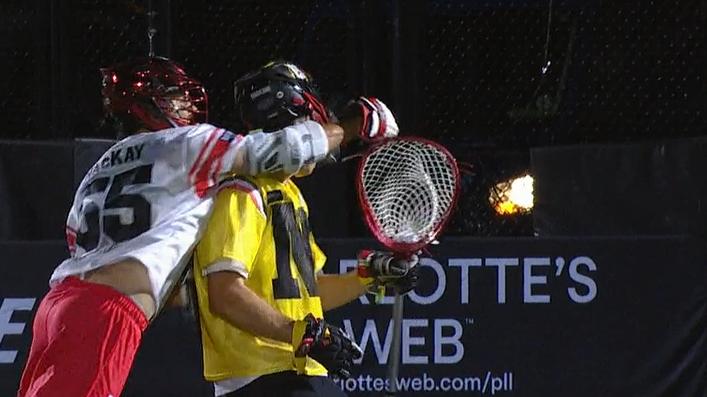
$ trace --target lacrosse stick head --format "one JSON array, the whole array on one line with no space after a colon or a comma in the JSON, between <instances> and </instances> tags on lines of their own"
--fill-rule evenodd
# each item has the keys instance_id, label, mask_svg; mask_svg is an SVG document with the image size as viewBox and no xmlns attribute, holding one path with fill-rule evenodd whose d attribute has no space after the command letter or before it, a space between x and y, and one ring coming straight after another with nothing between
<instances>
[{"instance_id":1,"label":"lacrosse stick head","mask_svg":"<svg viewBox=\"0 0 707 397\"><path fill-rule=\"evenodd\" d=\"M459 188L459 172L455 159L443 146L431 141L415 137L404 137L389 140L370 148L363 156L358 170L357 185L358 197L367 226L381 244L393 251L402 254L412 254L432 242L444 227L455 205Z\"/></svg>"}]
</instances>

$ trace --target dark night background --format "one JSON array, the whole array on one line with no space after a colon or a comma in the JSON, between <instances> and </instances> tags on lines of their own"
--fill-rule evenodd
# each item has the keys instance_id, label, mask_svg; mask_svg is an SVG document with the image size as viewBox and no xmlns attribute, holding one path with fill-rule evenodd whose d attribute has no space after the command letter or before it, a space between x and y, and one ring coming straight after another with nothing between
<instances>
[{"instance_id":1,"label":"dark night background","mask_svg":"<svg viewBox=\"0 0 707 397\"><path fill-rule=\"evenodd\" d=\"M568 144L641 142L703 135L705 131L705 31L706 1L690 0L632 1L558 0L492 1L470 0L359 0L189 1L3 0L0 6L0 107L4 119L0 139L64 142L77 138L113 138L112 132L100 127L101 111L98 67L148 53L147 29L152 9L155 53L181 61L191 73L204 82L210 95L210 122L239 130L232 106L232 80L273 58L291 59L312 73L333 105L359 94L380 96L396 113L403 135L423 135L446 144L461 161L470 164L473 172L465 175L460 203L447 233L480 236L534 235L531 215L496 216L488 204L488 190L493 184L528 170L530 148ZM339 235L361 235L365 233L354 219Z\"/></svg>"}]
</instances>

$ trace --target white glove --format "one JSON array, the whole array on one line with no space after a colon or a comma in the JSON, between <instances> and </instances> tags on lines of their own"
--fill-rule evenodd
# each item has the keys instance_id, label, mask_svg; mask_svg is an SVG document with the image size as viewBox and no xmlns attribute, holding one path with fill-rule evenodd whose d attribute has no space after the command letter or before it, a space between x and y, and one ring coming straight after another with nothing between
<instances>
[{"instance_id":1,"label":"white glove","mask_svg":"<svg viewBox=\"0 0 707 397\"><path fill-rule=\"evenodd\" d=\"M360 97L353 102L360 107L362 119L362 125L359 134L362 140L366 141L373 142L396 137L400 131L394 116L388 107L381 101L374 97Z\"/></svg>"}]
</instances>

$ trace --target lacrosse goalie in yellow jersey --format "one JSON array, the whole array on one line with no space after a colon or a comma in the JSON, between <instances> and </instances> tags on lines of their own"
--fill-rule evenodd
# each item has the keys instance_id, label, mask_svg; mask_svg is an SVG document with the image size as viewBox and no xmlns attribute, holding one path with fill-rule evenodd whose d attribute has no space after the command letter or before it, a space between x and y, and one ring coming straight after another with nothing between
<instances>
[{"instance_id":1,"label":"lacrosse goalie in yellow jersey","mask_svg":"<svg viewBox=\"0 0 707 397\"><path fill-rule=\"evenodd\" d=\"M299 190L288 174L279 177L231 178L222 184L209 225L195 251L194 276L197 292L204 358L205 378L214 383L216 396L252 396L333 397L346 395L326 374L348 378L352 362L363 354L345 332L323 320L324 311L343 305L364 293L372 285L390 285L402 293L412 290L417 282L417 258L401 260L389 253L369 251L360 253L358 270L342 275L321 274L326 259L310 232L307 206ZM284 62L274 62L236 81L236 103L246 126L266 132L306 120L326 122L331 114L321 101L310 77L297 66ZM357 123L344 131L358 131L363 140L383 139L397 135L397 125L389 109L376 98L360 98L350 103L343 123ZM298 175L312 173L312 167Z\"/></svg>"}]
</instances>

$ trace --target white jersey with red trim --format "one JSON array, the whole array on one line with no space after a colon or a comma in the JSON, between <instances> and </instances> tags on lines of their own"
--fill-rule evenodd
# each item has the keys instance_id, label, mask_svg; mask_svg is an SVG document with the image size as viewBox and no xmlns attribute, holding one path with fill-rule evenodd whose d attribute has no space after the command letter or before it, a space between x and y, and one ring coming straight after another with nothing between
<instances>
[{"instance_id":1,"label":"white jersey with red trim","mask_svg":"<svg viewBox=\"0 0 707 397\"><path fill-rule=\"evenodd\" d=\"M160 306L188 263L192 249L200 235L212 206L212 194L221 175L229 171L238 152L247 149L252 140L206 123L131 136L119 142L108 150L86 174L77 192L67 220L67 239L71 256L56 268L50 279L52 285L70 275L79 275L94 269L132 257L143 263L148 271L155 299Z\"/></svg>"}]
</instances>

